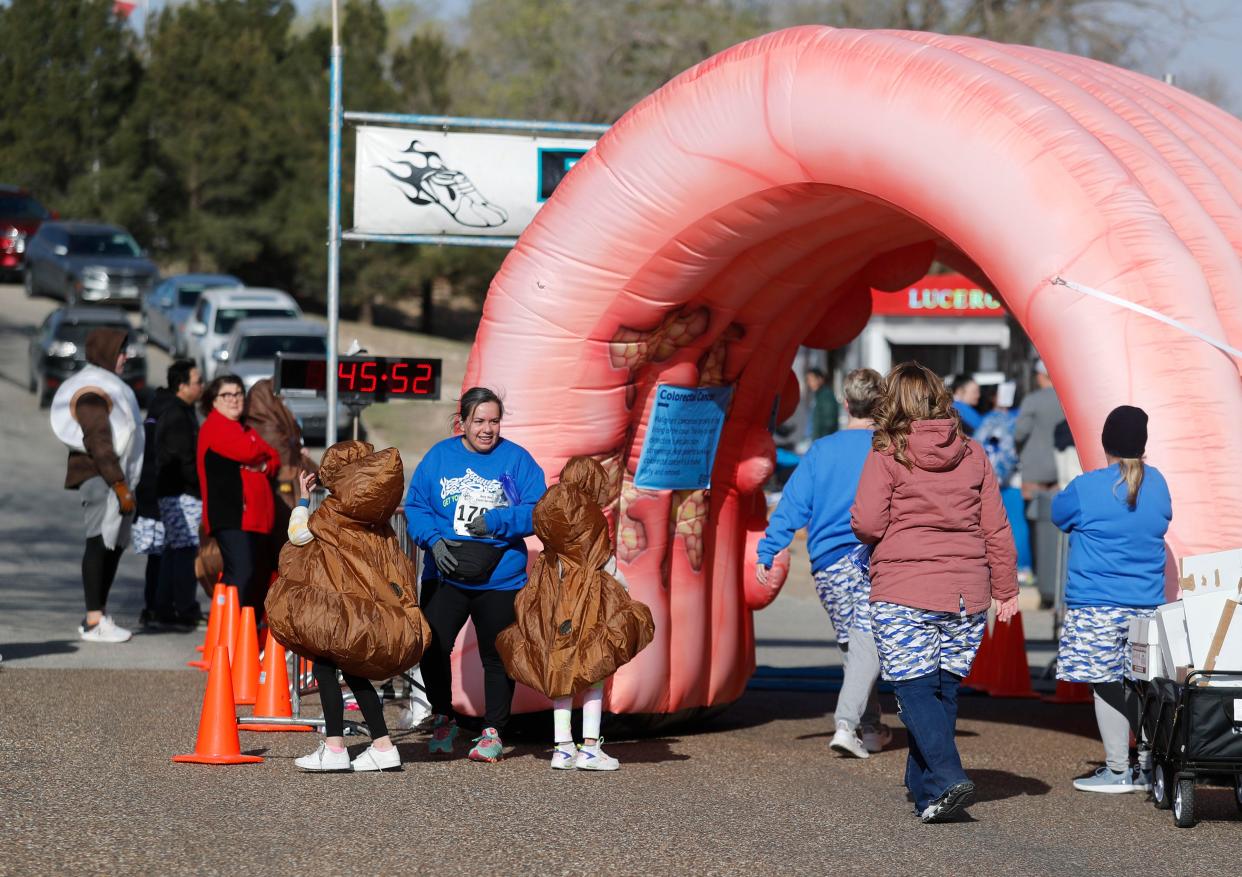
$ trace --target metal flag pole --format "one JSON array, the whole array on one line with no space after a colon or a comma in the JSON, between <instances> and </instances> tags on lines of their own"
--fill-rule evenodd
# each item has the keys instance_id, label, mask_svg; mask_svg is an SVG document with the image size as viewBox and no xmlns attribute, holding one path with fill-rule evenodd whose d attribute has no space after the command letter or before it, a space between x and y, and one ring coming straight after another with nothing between
<instances>
[{"instance_id":1,"label":"metal flag pole","mask_svg":"<svg viewBox=\"0 0 1242 877\"><path fill-rule=\"evenodd\" d=\"M331 445L337 441L337 429L339 334L339 264L341 237L340 198L341 175L340 164L342 116L342 49L340 41L339 0L331 0L332 43L330 62L330 132L329 155L327 314L328 318L327 359L327 412L325 438L326 444Z\"/></svg>"}]
</instances>

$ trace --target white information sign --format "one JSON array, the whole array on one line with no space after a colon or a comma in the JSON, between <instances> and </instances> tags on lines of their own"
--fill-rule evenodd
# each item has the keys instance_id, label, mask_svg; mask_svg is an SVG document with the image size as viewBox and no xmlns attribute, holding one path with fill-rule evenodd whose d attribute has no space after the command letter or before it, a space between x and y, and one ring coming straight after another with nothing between
<instances>
[{"instance_id":1,"label":"white information sign","mask_svg":"<svg viewBox=\"0 0 1242 877\"><path fill-rule=\"evenodd\" d=\"M519 236L568 170L596 143L592 140L364 126L357 129L353 231L380 234L433 234L505 236Z\"/></svg>"}]
</instances>

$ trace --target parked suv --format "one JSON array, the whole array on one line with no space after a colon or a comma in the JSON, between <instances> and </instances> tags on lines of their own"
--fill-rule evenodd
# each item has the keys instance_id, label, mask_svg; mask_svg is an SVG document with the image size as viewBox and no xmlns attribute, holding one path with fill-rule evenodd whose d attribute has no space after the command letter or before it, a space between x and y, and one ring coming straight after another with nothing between
<instances>
[{"instance_id":1,"label":"parked suv","mask_svg":"<svg viewBox=\"0 0 1242 877\"><path fill-rule=\"evenodd\" d=\"M63 306L49 313L29 344L28 390L36 394L40 408L49 406L56 389L68 378L86 365L84 340L90 331L98 327L120 328L130 333L130 341L126 350L128 358L121 377L132 387L141 402L147 394L147 365L144 346L139 344L124 312L114 307L82 306Z\"/></svg>"},{"instance_id":2,"label":"parked suv","mask_svg":"<svg viewBox=\"0 0 1242 877\"><path fill-rule=\"evenodd\" d=\"M308 320L268 319L244 319L235 324L225 347L214 354L218 369L239 375L247 391L260 380L273 377L277 353L327 355L327 328L322 324ZM300 424L306 445L318 446L326 444L327 402L324 397L299 398L283 400ZM338 403L338 436L342 439L352 437L352 425L347 406Z\"/></svg>"},{"instance_id":3,"label":"parked suv","mask_svg":"<svg viewBox=\"0 0 1242 877\"><path fill-rule=\"evenodd\" d=\"M163 279L141 303L141 326L149 341L163 348L176 358L182 357L185 348L184 327L192 315L201 293L206 289L222 287L239 287L243 285L242 281L230 275L208 274L182 274Z\"/></svg>"},{"instance_id":4,"label":"parked suv","mask_svg":"<svg viewBox=\"0 0 1242 877\"><path fill-rule=\"evenodd\" d=\"M6 185L0 185L0 275L7 278L19 276L23 266L27 240L36 232L43 221L54 217L27 189Z\"/></svg>"},{"instance_id":5,"label":"parked suv","mask_svg":"<svg viewBox=\"0 0 1242 877\"><path fill-rule=\"evenodd\" d=\"M47 294L63 299L69 304L109 301L137 304L140 297L152 287L158 270L127 231L119 226L83 222L51 221L42 223L37 233L27 241L24 273L27 296Z\"/></svg>"},{"instance_id":6,"label":"parked suv","mask_svg":"<svg viewBox=\"0 0 1242 877\"><path fill-rule=\"evenodd\" d=\"M216 352L224 349L236 323L247 318L296 319L302 318L302 312L292 297L285 292L273 289L237 287L208 289L201 294L193 315L186 325L183 350L186 356L197 363L205 380L209 380L222 370Z\"/></svg>"}]
</instances>

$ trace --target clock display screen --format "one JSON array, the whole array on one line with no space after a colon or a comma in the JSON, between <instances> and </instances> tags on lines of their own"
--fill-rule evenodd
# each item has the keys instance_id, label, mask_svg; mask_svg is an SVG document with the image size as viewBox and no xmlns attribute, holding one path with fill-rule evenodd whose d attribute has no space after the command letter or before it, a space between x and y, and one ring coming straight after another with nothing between
<instances>
[{"instance_id":1,"label":"clock display screen","mask_svg":"<svg viewBox=\"0 0 1242 877\"><path fill-rule=\"evenodd\" d=\"M394 357L343 356L338 360L337 377L338 396L342 398L359 396L381 401L388 399L418 399L439 400L440 393L441 359ZM325 356L291 354L278 356L274 388L287 396L325 396L327 391L327 361Z\"/></svg>"}]
</instances>

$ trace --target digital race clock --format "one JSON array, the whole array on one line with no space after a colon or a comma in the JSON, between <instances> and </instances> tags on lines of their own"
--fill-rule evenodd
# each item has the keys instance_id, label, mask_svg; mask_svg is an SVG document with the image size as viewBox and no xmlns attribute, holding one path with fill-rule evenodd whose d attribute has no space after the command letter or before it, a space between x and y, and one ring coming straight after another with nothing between
<instances>
[{"instance_id":1,"label":"digital race clock","mask_svg":"<svg viewBox=\"0 0 1242 877\"><path fill-rule=\"evenodd\" d=\"M441 359L397 357L343 356L339 358L337 372L337 392L342 400L357 397L373 401L397 399L415 399L438 400L440 396ZM275 391L289 397L322 397L327 395L327 358L321 354L277 354L275 373L273 380Z\"/></svg>"}]
</instances>

